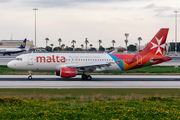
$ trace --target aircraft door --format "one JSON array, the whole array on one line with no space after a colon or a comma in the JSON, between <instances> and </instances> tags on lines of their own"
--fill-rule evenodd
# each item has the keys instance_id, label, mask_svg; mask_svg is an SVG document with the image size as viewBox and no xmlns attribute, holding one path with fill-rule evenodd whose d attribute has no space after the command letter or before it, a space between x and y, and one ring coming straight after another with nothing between
<instances>
[{"instance_id":1,"label":"aircraft door","mask_svg":"<svg viewBox=\"0 0 180 120\"><path fill-rule=\"evenodd\" d=\"M33 57L34 56L30 55L28 57L28 65L33 65Z\"/></svg>"},{"instance_id":2,"label":"aircraft door","mask_svg":"<svg viewBox=\"0 0 180 120\"><path fill-rule=\"evenodd\" d=\"M137 61L137 65L142 65L142 58L139 54L137 57L136 55Z\"/></svg>"}]
</instances>

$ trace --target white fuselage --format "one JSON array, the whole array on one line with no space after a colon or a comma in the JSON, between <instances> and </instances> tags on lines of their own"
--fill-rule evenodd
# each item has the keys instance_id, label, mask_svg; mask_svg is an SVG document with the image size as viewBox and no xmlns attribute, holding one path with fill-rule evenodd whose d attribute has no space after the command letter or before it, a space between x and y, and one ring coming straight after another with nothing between
<instances>
[{"instance_id":1,"label":"white fuselage","mask_svg":"<svg viewBox=\"0 0 180 120\"><path fill-rule=\"evenodd\" d=\"M22 52L26 49L14 48L0 48L0 53L4 53L2 54L6 53L7 54L16 53Z\"/></svg>"},{"instance_id":2,"label":"white fuselage","mask_svg":"<svg viewBox=\"0 0 180 120\"><path fill-rule=\"evenodd\" d=\"M100 63L107 62L111 63L111 65L106 67L107 66L97 68L93 71L95 72L100 71L121 71L121 70L115 62L108 54L104 53L98 53L100 54L94 53L33 53L31 54L23 54L19 56L16 57L16 59L8 63L8 67L12 68L13 69L19 70L36 71L59 71L61 68L69 66L87 65L92 64L96 64Z\"/></svg>"}]
</instances>

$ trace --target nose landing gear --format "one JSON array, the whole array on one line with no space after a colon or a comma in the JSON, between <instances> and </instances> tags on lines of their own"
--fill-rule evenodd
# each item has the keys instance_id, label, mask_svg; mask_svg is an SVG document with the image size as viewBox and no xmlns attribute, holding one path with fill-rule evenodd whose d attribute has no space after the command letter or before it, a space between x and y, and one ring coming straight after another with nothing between
<instances>
[{"instance_id":1,"label":"nose landing gear","mask_svg":"<svg viewBox=\"0 0 180 120\"><path fill-rule=\"evenodd\" d=\"M32 71L28 71L29 73L28 79L31 80L32 78Z\"/></svg>"},{"instance_id":2,"label":"nose landing gear","mask_svg":"<svg viewBox=\"0 0 180 120\"><path fill-rule=\"evenodd\" d=\"M29 77L28 75L28 79L31 80L32 78L31 74Z\"/></svg>"}]
</instances>

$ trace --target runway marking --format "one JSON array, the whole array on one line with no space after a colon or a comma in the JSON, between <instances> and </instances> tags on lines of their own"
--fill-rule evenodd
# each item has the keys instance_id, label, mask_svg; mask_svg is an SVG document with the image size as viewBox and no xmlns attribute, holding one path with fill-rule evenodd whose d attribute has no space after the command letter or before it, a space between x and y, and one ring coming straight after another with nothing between
<instances>
[{"instance_id":1,"label":"runway marking","mask_svg":"<svg viewBox=\"0 0 180 120\"><path fill-rule=\"evenodd\" d=\"M0 78L0 88L180 88L180 76L171 76L151 75L153 76L147 75L139 75L126 75L128 76L122 75L94 75L92 81L82 81L80 76L74 78L66 79L57 77L59 76L45 75L34 75L32 81L28 80L26 75L10 75L12 76L6 75L1 75Z\"/></svg>"}]
</instances>

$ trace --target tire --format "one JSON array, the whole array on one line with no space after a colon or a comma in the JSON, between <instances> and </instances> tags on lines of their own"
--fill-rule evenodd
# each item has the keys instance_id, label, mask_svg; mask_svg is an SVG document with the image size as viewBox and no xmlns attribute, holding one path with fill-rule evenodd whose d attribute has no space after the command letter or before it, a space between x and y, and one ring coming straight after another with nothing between
<instances>
[{"instance_id":1,"label":"tire","mask_svg":"<svg viewBox=\"0 0 180 120\"><path fill-rule=\"evenodd\" d=\"M86 74L82 74L82 80L86 80L87 76Z\"/></svg>"},{"instance_id":2,"label":"tire","mask_svg":"<svg viewBox=\"0 0 180 120\"><path fill-rule=\"evenodd\" d=\"M31 80L32 78L32 76L28 76L28 79Z\"/></svg>"},{"instance_id":3,"label":"tire","mask_svg":"<svg viewBox=\"0 0 180 120\"><path fill-rule=\"evenodd\" d=\"M87 75L86 78L86 80L90 80L89 81L93 78L89 75Z\"/></svg>"}]
</instances>

